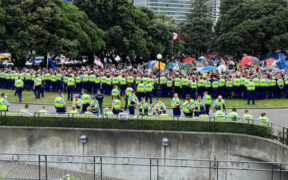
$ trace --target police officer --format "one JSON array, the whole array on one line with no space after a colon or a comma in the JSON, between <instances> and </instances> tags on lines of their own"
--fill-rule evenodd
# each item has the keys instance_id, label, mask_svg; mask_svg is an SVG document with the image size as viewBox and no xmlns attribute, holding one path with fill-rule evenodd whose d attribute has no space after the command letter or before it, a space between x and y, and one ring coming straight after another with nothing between
<instances>
[{"instance_id":1,"label":"police officer","mask_svg":"<svg viewBox=\"0 0 288 180\"><path fill-rule=\"evenodd\" d=\"M95 98L98 102L99 103L100 115L103 115L103 104L104 96L101 92L99 88L97 91L97 95L96 93Z\"/></svg>"},{"instance_id":2,"label":"police officer","mask_svg":"<svg viewBox=\"0 0 288 180\"><path fill-rule=\"evenodd\" d=\"M233 87L233 83L231 79L232 78L228 78L228 80L226 82L226 98L228 99L232 99L232 93Z\"/></svg>"},{"instance_id":3,"label":"police officer","mask_svg":"<svg viewBox=\"0 0 288 180\"><path fill-rule=\"evenodd\" d=\"M145 116L148 115L148 111L150 107L148 103L147 104L144 97L140 99L142 100L141 101L138 106L139 113L141 116Z\"/></svg>"},{"instance_id":4,"label":"police officer","mask_svg":"<svg viewBox=\"0 0 288 180\"><path fill-rule=\"evenodd\" d=\"M127 86L127 82L125 77L119 77L120 83L120 87L121 91L120 95L122 96L126 93L125 92Z\"/></svg>"},{"instance_id":5,"label":"police officer","mask_svg":"<svg viewBox=\"0 0 288 180\"><path fill-rule=\"evenodd\" d=\"M197 82L193 76L191 83L190 84L190 96L192 99L196 99L197 86Z\"/></svg>"},{"instance_id":6,"label":"police officer","mask_svg":"<svg viewBox=\"0 0 288 180\"><path fill-rule=\"evenodd\" d=\"M181 91L181 80L177 74L176 77L174 80L174 92L178 94L179 96L182 92Z\"/></svg>"},{"instance_id":7,"label":"police officer","mask_svg":"<svg viewBox=\"0 0 288 180\"><path fill-rule=\"evenodd\" d=\"M6 93L1 93L0 102L0 111L8 111L9 104L7 100L7 97Z\"/></svg>"},{"instance_id":8,"label":"police officer","mask_svg":"<svg viewBox=\"0 0 288 180\"><path fill-rule=\"evenodd\" d=\"M210 108L212 103L212 99L210 95L209 95L207 91L204 92L203 101L205 105L205 109L208 116L209 116Z\"/></svg>"},{"instance_id":9,"label":"police officer","mask_svg":"<svg viewBox=\"0 0 288 180\"><path fill-rule=\"evenodd\" d=\"M23 81L21 80L20 75L17 80L15 82L16 92L18 96L19 102L22 102L22 93L24 85Z\"/></svg>"},{"instance_id":10,"label":"police officer","mask_svg":"<svg viewBox=\"0 0 288 180\"><path fill-rule=\"evenodd\" d=\"M247 110L244 111L243 120L247 120L248 122L249 124L249 122L254 120L252 115L248 113L250 112Z\"/></svg>"},{"instance_id":11,"label":"police officer","mask_svg":"<svg viewBox=\"0 0 288 180\"><path fill-rule=\"evenodd\" d=\"M182 107L185 117L193 117L193 110L194 100L189 97L191 96L187 96L186 99L187 100L183 103Z\"/></svg>"},{"instance_id":12,"label":"police officer","mask_svg":"<svg viewBox=\"0 0 288 180\"><path fill-rule=\"evenodd\" d=\"M212 83L212 98L215 99L217 98L218 94L219 83L215 78Z\"/></svg>"},{"instance_id":13,"label":"police officer","mask_svg":"<svg viewBox=\"0 0 288 180\"><path fill-rule=\"evenodd\" d=\"M36 79L34 81L34 87L33 88L35 96L36 99L40 99L40 94L42 83L42 81L38 73L36 76Z\"/></svg>"},{"instance_id":14,"label":"police officer","mask_svg":"<svg viewBox=\"0 0 288 180\"><path fill-rule=\"evenodd\" d=\"M233 121L237 121L239 118L239 116L237 112L236 108L232 108L232 112L230 112L228 118L229 116L229 119Z\"/></svg>"},{"instance_id":15,"label":"police officer","mask_svg":"<svg viewBox=\"0 0 288 180\"><path fill-rule=\"evenodd\" d=\"M195 117L199 117L201 113L205 108L205 105L202 101L201 95L200 97L199 95L196 101L195 101L193 105L194 109L194 115Z\"/></svg>"},{"instance_id":16,"label":"police officer","mask_svg":"<svg viewBox=\"0 0 288 180\"><path fill-rule=\"evenodd\" d=\"M97 76L95 72L95 81L93 91L94 94L98 93L98 90L100 90L101 78L101 76Z\"/></svg>"},{"instance_id":17,"label":"police officer","mask_svg":"<svg viewBox=\"0 0 288 180\"><path fill-rule=\"evenodd\" d=\"M171 106L173 109L173 116L178 117L182 116L181 115L181 111L180 107L182 103L180 99L179 98L177 93L175 93L174 96L173 100L172 98Z\"/></svg>"},{"instance_id":18,"label":"police officer","mask_svg":"<svg viewBox=\"0 0 288 180\"><path fill-rule=\"evenodd\" d=\"M213 112L217 111L216 110L216 107L220 107L220 110L224 111L226 114L226 109L225 102L222 98L222 96L218 96L217 100L214 101L213 106Z\"/></svg>"},{"instance_id":19,"label":"police officer","mask_svg":"<svg viewBox=\"0 0 288 180\"><path fill-rule=\"evenodd\" d=\"M75 95L73 100L72 105L74 105L75 106L78 113L81 113L82 109L82 101L79 96L80 95Z\"/></svg>"},{"instance_id":20,"label":"police officer","mask_svg":"<svg viewBox=\"0 0 288 180\"><path fill-rule=\"evenodd\" d=\"M188 89L188 81L187 76L184 76L182 79L181 83L182 87L182 99L185 99L186 95L187 97Z\"/></svg>"},{"instance_id":21,"label":"police officer","mask_svg":"<svg viewBox=\"0 0 288 180\"><path fill-rule=\"evenodd\" d=\"M261 114L258 119L258 121L260 121L266 123L270 123L270 121L266 115L266 113L265 112L261 113Z\"/></svg>"},{"instance_id":22,"label":"police officer","mask_svg":"<svg viewBox=\"0 0 288 180\"><path fill-rule=\"evenodd\" d=\"M146 98L146 102L148 102L148 97L150 101L150 104L152 104L153 92L154 87L153 86L153 85L149 83L145 85L145 90Z\"/></svg>"},{"instance_id":23,"label":"police officer","mask_svg":"<svg viewBox=\"0 0 288 180\"><path fill-rule=\"evenodd\" d=\"M130 84L129 84L126 90L125 91L125 105L124 110L125 112L127 110L128 102L129 104L128 100L129 96L131 96L133 92L133 89Z\"/></svg>"},{"instance_id":24,"label":"police officer","mask_svg":"<svg viewBox=\"0 0 288 180\"><path fill-rule=\"evenodd\" d=\"M57 82L55 73L52 73L51 78L52 93L53 92L57 92Z\"/></svg>"},{"instance_id":25,"label":"police officer","mask_svg":"<svg viewBox=\"0 0 288 180\"><path fill-rule=\"evenodd\" d=\"M169 98L172 98L173 94L172 90L173 86L173 83L171 78L167 79L167 93Z\"/></svg>"},{"instance_id":26,"label":"police officer","mask_svg":"<svg viewBox=\"0 0 288 180\"><path fill-rule=\"evenodd\" d=\"M121 99L120 93L118 89L118 87L119 86L115 85L114 86L111 93L112 97L113 98L114 97L118 97L116 98Z\"/></svg>"},{"instance_id":27,"label":"police officer","mask_svg":"<svg viewBox=\"0 0 288 180\"><path fill-rule=\"evenodd\" d=\"M83 92L83 96L82 94L81 99L83 104L82 105L82 113L85 113L87 111L87 107L89 107L91 102L91 97L88 93L88 91L84 89L82 92Z\"/></svg>"},{"instance_id":28,"label":"police officer","mask_svg":"<svg viewBox=\"0 0 288 180\"><path fill-rule=\"evenodd\" d=\"M250 81L247 85L247 93L248 91L247 96L247 102L248 106L250 104L250 100L252 99L252 103L254 106L255 102L255 83L252 81Z\"/></svg>"},{"instance_id":29,"label":"police officer","mask_svg":"<svg viewBox=\"0 0 288 180\"><path fill-rule=\"evenodd\" d=\"M136 96L136 92L134 91L129 95L128 96L128 107L129 113L131 116L135 116L135 108L138 103L138 100ZM132 89L131 86L130 88ZM127 93L126 94L127 96Z\"/></svg>"},{"instance_id":30,"label":"police officer","mask_svg":"<svg viewBox=\"0 0 288 180\"><path fill-rule=\"evenodd\" d=\"M76 87L75 80L72 74L70 74L70 76L67 80L67 85L68 99L66 100L70 101L68 100L72 101L73 99L74 88Z\"/></svg>"},{"instance_id":31,"label":"police officer","mask_svg":"<svg viewBox=\"0 0 288 180\"><path fill-rule=\"evenodd\" d=\"M202 97L203 95L203 94L205 87L205 81L201 78L200 78L197 84L197 91L198 89L197 95Z\"/></svg>"},{"instance_id":32,"label":"police officer","mask_svg":"<svg viewBox=\"0 0 288 180\"><path fill-rule=\"evenodd\" d=\"M64 96L62 92L59 92L58 96L55 100L55 104L54 104L56 111L56 113L65 113L66 111L66 104L64 98Z\"/></svg>"},{"instance_id":33,"label":"police officer","mask_svg":"<svg viewBox=\"0 0 288 180\"><path fill-rule=\"evenodd\" d=\"M216 120L225 120L226 118L224 113L223 110L222 111L220 106L216 106L215 109L214 118L215 116Z\"/></svg>"},{"instance_id":34,"label":"police officer","mask_svg":"<svg viewBox=\"0 0 288 180\"><path fill-rule=\"evenodd\" d=\"M161 98L158 98L158 102L156 103L155 107L158 113L158 114L162 114L164 110L165 112L166 110L166 105L163 103Z\"/></svg>"},{"instance_id":35,"label":"police officer","mask_svg":"<svg viewBox=\"0 0 288 180\"><path fill-rule=\"evenodd\" d=\"M140 81L138 85L137 86L137 93L138 99L139 101L143 98L141 97L144 97L145 85Z\"/></svg>"},{"instance_id":36,"label":"police officer","mask_svg":"<svg viewBox=\"0 0 288 180\"><path fill-rule=\"evenodd\" d=\"M233 81L234 95L234 99L241 97L240 96L240 80L237 76Z\"/></svg>"},{"instance_id":37,"label":"police officer","mask_svg":"<svg viewBox=\"0 0 288 180\"><path fill-rule=\"evenodd\" d=\"M114 115L119 115L121 108L121 103L120 99L119 99L115 96L113 97L112 106L112 111Z\"/></svg>"}]
</instances>

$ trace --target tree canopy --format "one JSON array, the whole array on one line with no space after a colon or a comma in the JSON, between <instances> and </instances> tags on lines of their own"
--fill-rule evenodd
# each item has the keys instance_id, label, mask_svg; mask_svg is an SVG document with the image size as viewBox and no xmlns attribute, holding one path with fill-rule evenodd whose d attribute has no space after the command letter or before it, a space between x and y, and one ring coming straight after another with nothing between
<instances>
[{"instance_id":1,"label":"tree canopy","mask_svg":"<svg viewBox=\"0 0 288 180\"><path fill-rule=\"evenodd\" d=\"M283 49L287 49L288 47L287 43L288 39L288 21L286 17L288 17L288 12L287 3L283 0L245 0L247 1L238 4L238 5L222 14L216 26L216 37L214 42L214 46L220 53L231 54L247 53L256 55L259 54L266 53L272 50Z\"/></svg>"},{"instance_id":2,"label":"tree canopy","mask_svg":"<svg viewBox=\"0 0 288 180\"><path fill-rule=\"evenodd\" d=\"M204 53L207 53L209 45L213 36L212 28L213 24L212 20L208 17L209 12L209 8L207 6L207 1L209 0L195 0L192 4L191 10L190 14L187 14L187 20L186 22L182 24L181 29L183 33L185 38L184 41L184 53L188 55L193 55L197 57L198 57Z\"/></svg>"},{"instance_id":3,"label":"tree canopy","mask_svg":"<svg viewBox=\"0 0 288 180\"><path fill-rule=\"evenodd\" d=\"M25 59L36 54L45 54L48 52L55 54L63 53L66 55L74 57L83 53L93 52L98 51L105 46L103 39L104 34L102 30L98 28L93 22L89 20L85 13L80 11L74 6L61 0L0 0L0 6L5 13L0 13L0 22L4 17L4 21L0 24L0 34L2 28L6 31L1 37L4 49L12 54L13 58L17 61L15 63L19 65L23 64Z\"/></svg>"}]
</instances>

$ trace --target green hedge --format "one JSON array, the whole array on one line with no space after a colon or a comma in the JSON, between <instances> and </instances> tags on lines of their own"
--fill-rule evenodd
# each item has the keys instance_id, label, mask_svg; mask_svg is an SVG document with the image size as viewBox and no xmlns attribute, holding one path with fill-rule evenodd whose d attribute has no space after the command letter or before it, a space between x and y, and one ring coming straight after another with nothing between
<instances>
[{"instance_id":1,"label":"green hedge","mask_svg":"<svg viewBox=\"0 0 288 180\"><path fill-rule=\"evenodd\" d=\"M261 126L252 124L232 122L197 121L197 120L186 121L158 120L132 120L120 121L116 119L94 118L82 118L48 117L44 117L14 116L16 117L8 116L2 116L0 119L0 126L20 126L43 127L59 127L82 128L93 128L116 129L123 129L146 130L154 130L177 131L186 131L209 132L219 132L236 133L252 135L268 138L273 138L272 132L272 128L267 126Z\"/></svg>"}]
</instances>

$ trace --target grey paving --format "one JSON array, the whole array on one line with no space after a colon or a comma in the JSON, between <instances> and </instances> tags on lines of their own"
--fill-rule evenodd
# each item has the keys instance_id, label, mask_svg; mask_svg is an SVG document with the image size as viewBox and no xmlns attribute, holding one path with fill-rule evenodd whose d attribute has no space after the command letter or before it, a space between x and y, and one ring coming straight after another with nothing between
<instances>
[{"instance_id":1,"label":"grey paving","mask_svg":"<svg viewBox=\"0 0 288 180\"><path fill-rule=\"evenodd\" d=\"M28 165L23 163L9 162L0 162L0 177L4 177L5 179L30 180L35 179L39 179L39 170L38 166L34 165ZM58 180L67 174L71 175L79 180L94 180L94 175L70 171L66 170L62 170L48 167L47 170L47 176L49 180ZM44 167L42 167L40 173L41 171L41 179L45 179L46 175ZM104 180L120 180L118 179L106 177L101 178ZM96 180L100 180L100 176L96 175Z\"/></svg>"}]
</instances>

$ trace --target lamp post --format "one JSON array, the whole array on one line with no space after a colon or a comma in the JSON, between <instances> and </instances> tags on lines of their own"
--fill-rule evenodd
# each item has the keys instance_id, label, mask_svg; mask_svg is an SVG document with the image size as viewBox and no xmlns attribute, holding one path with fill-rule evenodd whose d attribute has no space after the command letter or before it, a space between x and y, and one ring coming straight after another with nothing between
<instances>
[{"instance_id":1,"label":"lamp post","mask_svg":"<svg viewBox=\"0 0 288 180\"><path fill-rule=\"evenodd\" d=\"M158 66L159 70L158 79L157 94L158 98L162 97L161 96L161 89L160 80L161 74L160 63L162 58L162 54L158 54L157 56L158 62L159 68Z\"/></svg>"}]
</instances>

